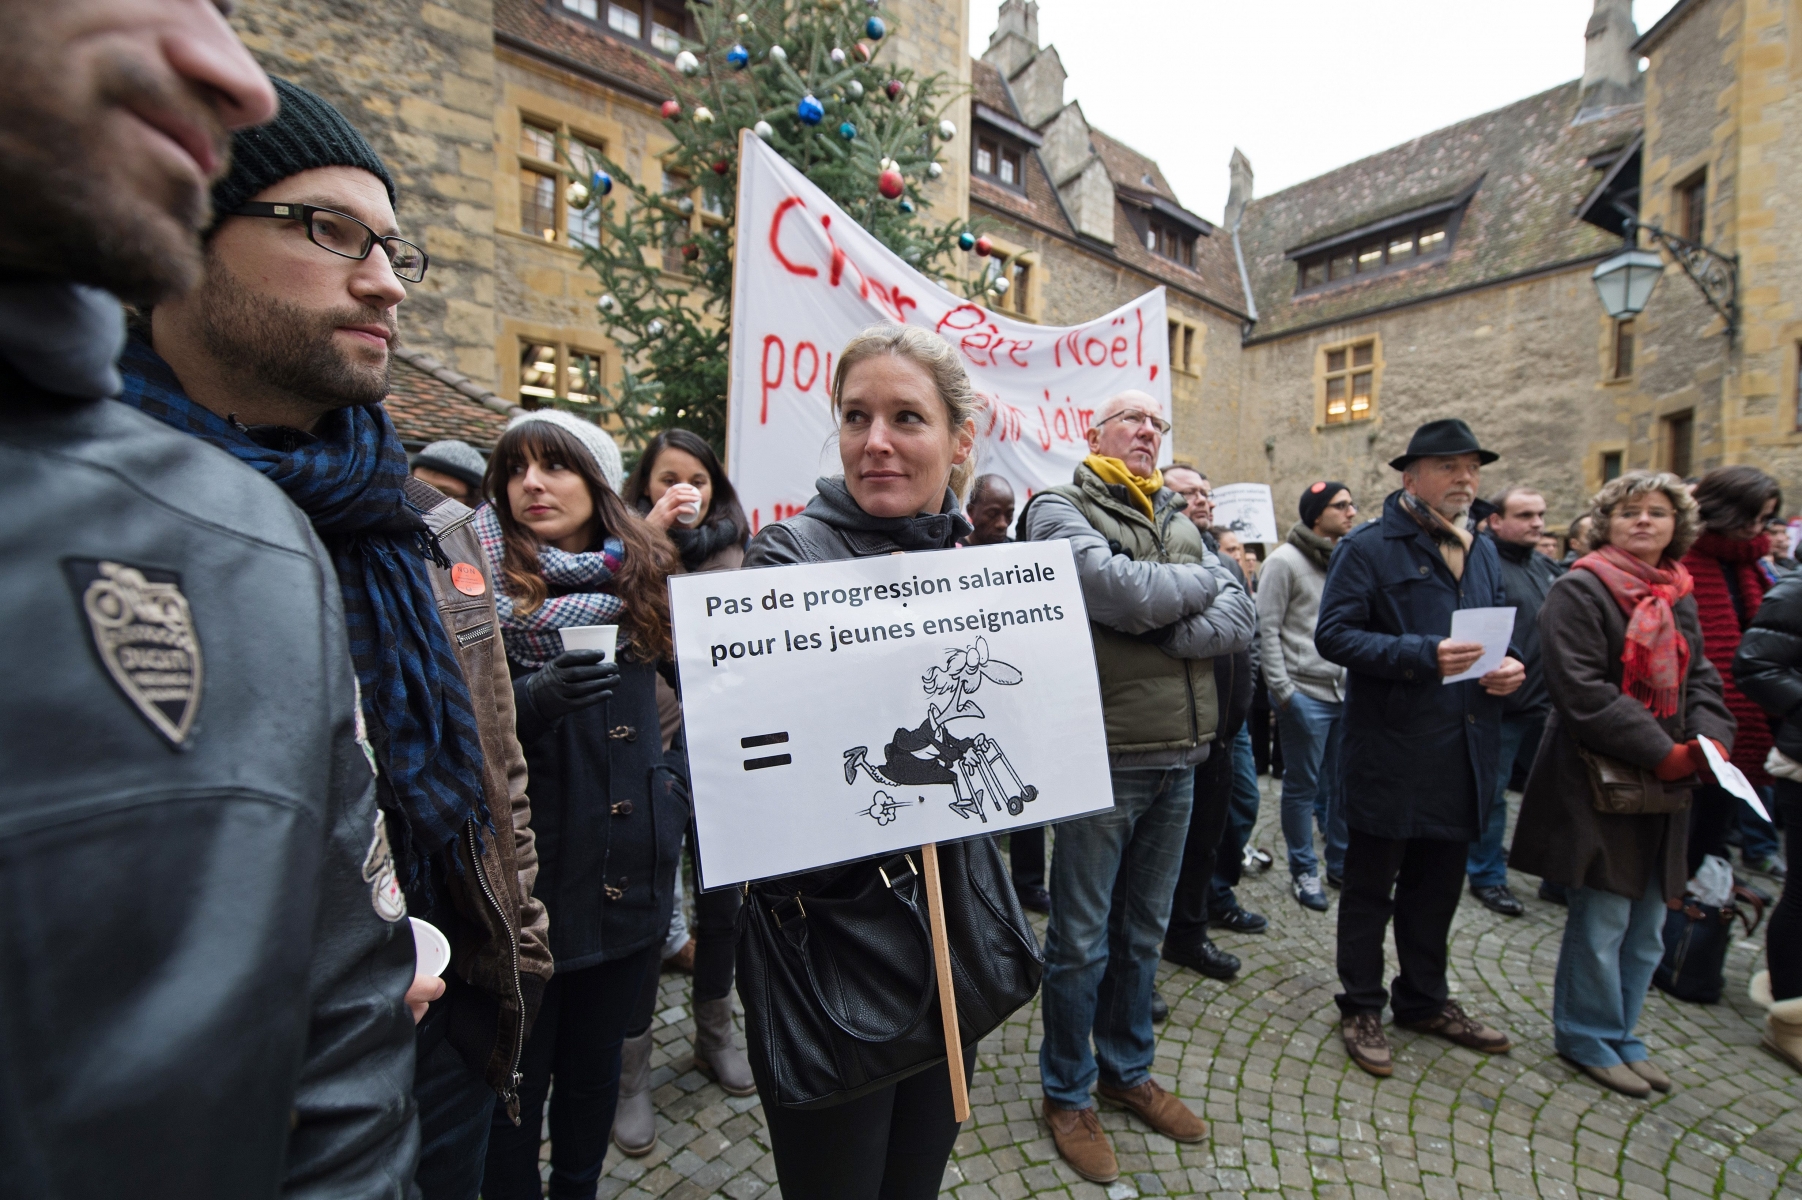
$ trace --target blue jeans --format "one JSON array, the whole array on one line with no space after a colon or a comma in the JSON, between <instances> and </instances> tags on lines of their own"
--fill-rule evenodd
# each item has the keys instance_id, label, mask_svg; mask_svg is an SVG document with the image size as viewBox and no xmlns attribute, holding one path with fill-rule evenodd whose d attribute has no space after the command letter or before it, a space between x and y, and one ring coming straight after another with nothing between
<instances>
[{"instance_id":1,"label":"blue jeans","mask_svg":"<svg viewBox=\"0 0 1802 1200\"><path fill-rule=\"evenodd\" d=\"M1471 888L1501 886L1507 884L1507 869L1504 847L1507 813L1505 792L1518 756L1525 754L1530 762L1537 751L1546 720L1545 712L1504 716L1501 727L1500 753L1495 796L1487 824L1480 838L1471 844L1467 862L1467 873Z\"/></svg>"},{"instance_id":2,"label":"blue jeans","mask_svg":"<svg viewBox=\"0 0 1802 1200\"><path fill-rule=\"evenodd\" d=\"M1050 872L1051 914L1046 938L1042 998L1045 1033L1039 1057L1044 1094L1056 1106L1072 1109L1091 1106L1090 1090L1099 1075L1109 1086L1134 1087L1148 1078L1156 1044L1149 1010L1161 942L1166 932L1193 802L1194 767L1112 771L1113 809L1057 825Z\"/></svg>"},{"instance_id":3,"label":"blue jeans","mask_svg":"<svg viewBox=\"0 0 1802 1200\"><path fill-rule=\"evenodd\" d=\"M417 1066L412 1092L419 1110L421 1151L415 1179L424 1200L476 1200L481 1189L490 1130L497 1097L480 1073L470 1068L446 1037L451 1017L447 1006L438 1003L416 1029Z\"/></svg>"},{"instance_id":4,"label":"blue jeans","mask_svg":"<svg viewBox=\"0 0 1802 1200\"><path fill-rule=\"evenodd\" d=\"M1739 800L1742 862L1757 863L1778 855L1780 851L1778 836L1773 825L1756 814L1747 802ZM1767 811L1775 812L1771 789L1767 787L1761 792Z\"/></svg>"},{"instance_id":5,"label":"blue jeans","mask_svg":"<svg viewBox=\"0 0 1802 1200\"><path fill-rule=\"evenodd\" d=\"M1654 877L1638 901L1589 887L1568 887L1569 910L1555 974L1554 1001L1554 1045L1557 1052L1583 1066L1604 1067L1645 1060L1649 1050L1634 1032L1651 979L1663 953L1663 929L1667 911L1659 879Z\"/></svg>"},{"instance_id":6,"label":"blue jeans","mask_svg":"<svg viewBox=\"0 0 1802 1200\"><path fill-rule=\"evenodd\" d=\"M1325 835L1327 873L1342 876L1347 836L1343 813L1342 755L1343 703L1320 701L1297 691L1278 715L1284 760L1281 808L1281 821L1292 877L1320 873L1312 839L1316 823Z\"/></svg>"},{"instance_id":7,"label":"blue jeans","mask_svg":"<svg viewBox=\"0 0 1802 1200\"><path fill-rule=\"evenodd\" d=\"M1223 914L1239 907L1232 887L1241 879L1243 854L1256 821L1260 804L1260 796L1250 730L1249 723L1241 728L1231 747L1234 780L1225 831L1210 884L1209 914Z\"/></svg>"}]
</instances>

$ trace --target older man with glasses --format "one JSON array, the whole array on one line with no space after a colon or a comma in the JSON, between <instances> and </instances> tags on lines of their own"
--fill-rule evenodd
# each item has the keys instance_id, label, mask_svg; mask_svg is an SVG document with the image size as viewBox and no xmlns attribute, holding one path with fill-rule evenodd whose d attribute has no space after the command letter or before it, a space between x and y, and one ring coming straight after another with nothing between
<instances>
[{"instance_id":1,"label":"older man with glasses","mask_svg":"<svg viewBox=\"0 0 1802 1200\"><path fill-rule=\"evenodd\" d=\"M1021 540L1070 540L1091 624L1112 770L1113 809L1058 826L1051 871L1052 909L1043 986L1045 1035L1040 1054L1045 1116L1061 1156L1085 1179L1106 1183L1118 1178L1119 1164L1095 1112L1091 1087L1173 1140L1195 1143L1205 1137L1207 1127L1180 1099L1162 1090L1149 1074L1155 1045L1151 1012L1159 943L1164 937L1190 819L1196 765L1207 759L1220 717L1212 659L1242 651L1251 641L1254 617L1250 598L1204 544L1182 498L1167 486L1157 466L1163 437L1171 430L1155 399L1135 391L1111 398L1087 435L1090 452L1070 483L1035 494L1020 517Z\"/></svg>"}]
</instances>

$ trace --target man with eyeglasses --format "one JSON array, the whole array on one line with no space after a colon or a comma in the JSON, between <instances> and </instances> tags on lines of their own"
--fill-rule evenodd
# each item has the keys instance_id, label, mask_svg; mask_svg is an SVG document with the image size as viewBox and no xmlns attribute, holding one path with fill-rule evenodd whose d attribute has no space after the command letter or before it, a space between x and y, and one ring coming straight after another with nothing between
<instances>
[{"instance_id":1,"label":"man with eyeglasses","mask_svg":"<svg viewBox=\"0 0 1802 1200\"><path fill-rule=\"evenodd\" d=\"M1046 1031L1040 1054L1045 1116L1060 1154L1085 1179L1106 1183L1119 1177L1118 1161L1096 1114L1090 1087L1174 1140L1194 1143L1206 1137L1206 1123L1150 1077L1155 1043L1151 1013L1155 976L1191 815L1196 765L1207 759L1225 700L1217 695L1212 659L1242 651L1251 641L1254 616L1250 598L1206 546L1181 497L1166 485L1157 465L1162 441L1170 428L1153 396L1130 391L1110 399L1086 434L1090 451L1071 482L1034 495L1018 521L1022 540L1070 540L1091 625L1112 771L1113 809L1058 826L1051 869L1052 907L1042 994Z\"/></svg>"},{"instance_id":2,"label":"man with eyeglasses","mask_svg":"<svg viewBox=\"0 0 1802 1200\"><path fill-rule=\"evenodd\" d=\"M1357 510L1347 486L1337 481L1314 481L1302 491L1298 507L1300 520L1291 527L1284 543L1271 552L1262 569L1257 597L1264 674L1272 706L1276 709L1284 755L1280 822L1288 851L1292 895L1302 907L1322 913L1329 908L1314 840L1317 826L1325 841L1325 883L1338 887L1343 870L1346 836L1341 800L1341 748L1346 680L1345 669L1323 658L1314 643L1315 627L1330 558L1339 541L1356 523Z\"/></svg>"},{"instance_id":3,"label":"man with eyeglasses","mask_svg":"<svg viewBox=\"0 0 1802 1200\"><path fill-rule=\"evenodd\" d=\"M466 507L409 475L407 455L384 409L399 304L428 268L426 253L398 236L392 177L361 135L326 101L289 82L274 80L282 110L272 124L236 135L231 171L212 189L215 213L198 287L152 306L122 356L126 402L225 451L273 480L303 512L335 563L349 629L349 645L398 872L390 918L412 915L439 928L452 944L444 991L418 1023L413 1097L420 1111L418 1185L427 1200L475 1200L497 1098L516 1119L520 1052L552 968L544 907L531 894L536 868L510 678L498 640L492 581Z\"/></svg>"}]
</instances>

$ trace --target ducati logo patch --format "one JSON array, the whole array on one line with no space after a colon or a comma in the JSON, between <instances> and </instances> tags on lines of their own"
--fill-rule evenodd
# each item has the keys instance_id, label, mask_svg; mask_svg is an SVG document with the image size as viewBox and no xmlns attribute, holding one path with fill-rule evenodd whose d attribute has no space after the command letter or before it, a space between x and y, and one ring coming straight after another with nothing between
<instances>
[{"instance_id":1,"label":"ducati logo patch","mask_svg":"<svg viewBox=\"0 0 1802 1200\"><path fill-rule=\"evenodd\" d=\"M384 815L378 811L374 821L372 841L362 868L362 877L370 886L371 901L377 915L387 923L398 922L407 912L405 897L398 882L396 867L386 831Z\"/></svg>"},{"instance_id":2,"label":"ducati logo patch","mask_svg":"<svg viewBox=\"0 0 1802 1200\"><path fill-rule=\"evenodd\" d=\"M178 748L187 740L199 703L202 684L202 660L189 606L176 573L107 561L65 560L65 571L87 622L100 660L120 690L160 734Z\"/></svg>"}]
</instances>

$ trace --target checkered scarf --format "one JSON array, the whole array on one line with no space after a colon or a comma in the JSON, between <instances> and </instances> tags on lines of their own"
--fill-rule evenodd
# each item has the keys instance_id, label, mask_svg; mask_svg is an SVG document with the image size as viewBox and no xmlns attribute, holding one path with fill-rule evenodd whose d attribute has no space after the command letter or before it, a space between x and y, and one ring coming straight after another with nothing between
<instances>
[{"instance_id":1,"label":"checkered scarf","mask_svg":"<svg viewBox=\"0 0 1802 1200\"><path fill-rule=\"evenodd\" d=\"M280 449L262 445L243 426L221 417L188 398L171 369L146 342L133 337L120 360L125 386L120 400L173 427L221 448L275 482L306 515L331 554L343 596L350 649L366 715L375 733L388 784L407 819L411 868L449 844L472 816L482 828L490 823L483 790L483 759L469 693L436 607L428 562L444 558L418 512L405 501L406 453L381 405L339 409L325 415L312 436L291 431Z\"/></svg>"},{"instance_id":2,"label":"checkered scarf","mask_svg":"<svg viewBox=\"0 0 1802 1200\"><path fill-rule=\"evenodd\" d=\"M504 585L495 589L496 605L509 658L523 666L536 669L562 654L561 628L615 623L626 607L621 597L598 589L607 586L625 558L622 540L609 536L599 552L570 553L545 544L538 547L538 570L549 586L551 595L531 613L521 613ZM471 522L488 557L494 579L503 579L504 535L492 505L484 504Z\"/></svg>"}]
</instances>

